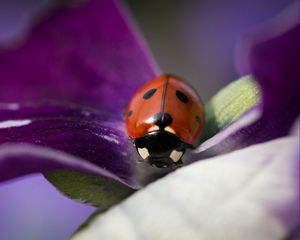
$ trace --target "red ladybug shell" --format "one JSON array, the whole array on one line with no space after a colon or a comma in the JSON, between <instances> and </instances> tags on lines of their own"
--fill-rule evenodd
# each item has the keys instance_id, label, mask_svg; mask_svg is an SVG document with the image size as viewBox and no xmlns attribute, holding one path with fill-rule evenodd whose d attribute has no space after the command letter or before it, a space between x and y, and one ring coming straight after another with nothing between
<instances>
[{"instance_id":1,"label":"red ladybug shell","mask_svg":"<svg viewBox=\"0 0 300 240\"><path fill-rule=\"evenodd\" d=\"M169 124L162 129L161 130L170 132L174 134L187 144L192 144L199 138L205 123L204 108L202 101L194 89L184 81L173 75L162 75L148 82L137 91L128 105L125 112L125 123L127 132L130 138L134 139L142 137L150 132L159 130L159 127L156 125L155 118L158 114L167 114L168 118L170 118Z\"/></svg>"}]
</instances>

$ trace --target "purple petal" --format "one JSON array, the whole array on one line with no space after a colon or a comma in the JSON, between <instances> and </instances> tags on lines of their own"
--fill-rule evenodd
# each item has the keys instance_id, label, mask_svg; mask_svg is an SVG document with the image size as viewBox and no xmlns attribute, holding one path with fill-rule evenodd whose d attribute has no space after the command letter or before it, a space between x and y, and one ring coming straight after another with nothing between
<instances>
[{"instance_id":1,"label":"purple petal","mask_svg":"<svg viewBox=\"0 0 300 240\"><path fill-rule=\"evenodd\" d=\"M262 114L260 106L256 106L245 113L242 117L202 144L194 151L189 153L186 162L188 163L226 153L252 145L257 143L261 143L284 135L290 131L290 122L296 118L292 112L293 111L286 111L285 107L279 106L278 108L278 112L266 111ZM290 110L297 111L297 104L290 107Z\"/></svg>"},{"instance_id":2,"label":"purple petal","mask_svg":"<svg viewBox=\"0 0 300 240\"><path fill-rule=\"evenodd\" d=\"M191 153L188 161L194 161L239 149L257 143L259 143L283 136L287 134L292 124L300 113L299 105L300 99L300 72L298 66L298 60L300 56L300 23L297 17L298 12L295 5L283 15L277 18L258 30L254 34L247 37L246 47L243 53L247 58L241 60L245 67L246 71L251 73L260 84L263 97L262 104L253 108L238 120L200 146L196 151Z\"/></svg>"},{"instance_id":3,"label":"purple petal","mask_svg":"<svg viewBox=\"0 0 300 240\"><path fill-rule=\"evenodd\" d=\"M74 169L114 179L134 188L138 187L134 179L135 175L135 162L132 146L123 130L121 119L123 109L133 93L142 83L155 76L157 71L140 35L120 1L102 0L91 0L78 3L68 7L55 6L32 30L28 37L9 49L1 48L0 55L0 164L1 168L0 181L35 172L46 172L50 170L65 169Z\"/></svg>"},{"instance_id":4,"label":"purple petal","mask_svg":"<svg viewBox=\"0 0 300 240\"><path fill-rule=\"evenodd\" d=\"M300 2L296 1L294 5L292 5L282 13L256 30L248 34L241 46L241 56L238 60L244 65L240 66L242 72L252 74L259 82L261 86L263 95L263 104L265 109L273 108L277 109L278 105L282 105L291 101L296 102L300 100L300 69L298 65L300 57L300 48L299 44L300 40L300 25L299 14ZM298 98L294 99L295 95Z\"/></svg>"},{"instance_id":5,"label":"purple petal","mask_svg":"<svg viewBox=\"0 0 300 240\"><path fill-rule=\"evenodd\" d=\"M112 112L120 118L122 110L134 92L141 84L155 76L157 72L142 39L127 13L120 1L104 0L83 1L67 8L56 7L33 28L27 39L23 39L19 44L12 49L1 49L0 54L0 77L1 81L0 102L13 102L38 101L46 99L81 104L100 109L104 111Z\"/></svg>"},{"instance_id":6,"label":"purple petal","mask_svg":"<svg viewBox=\"0 0 300 240\"><path fill-rule=\"evenodd\" d=\"M71 109L57 105L40 105L36 107L28 105L14 105L8 104L6 110L2 104L0 127L0 164L1 168L0 181L35 172L45 172L50 170L65 169L70 169L79 170L98 175L114 179L135 188L137 187L134 177L135 175L135 160L132 146L126 135L122 129L122 123L102 120L96 113L93 113L86 109L75 108ZM17 107L17 110L9 109L9 107Z\"/></svg>"}]
</instances>

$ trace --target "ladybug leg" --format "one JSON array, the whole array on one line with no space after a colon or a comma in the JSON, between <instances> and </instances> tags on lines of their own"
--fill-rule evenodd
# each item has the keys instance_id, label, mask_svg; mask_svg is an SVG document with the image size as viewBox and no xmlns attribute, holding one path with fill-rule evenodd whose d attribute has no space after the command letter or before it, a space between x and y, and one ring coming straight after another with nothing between
<instances>
[{"instance_id":1,"label":"ladybug leg","mask_svg":"<svg viewBox=\"0 0 300 240\"><path fill-rule=\"evenodd\" d=\"M183 163L181 159L177 162L172 164L171 167L172 170L175 170L181 167L182 167Z\"/></svg>"}]
</instances>

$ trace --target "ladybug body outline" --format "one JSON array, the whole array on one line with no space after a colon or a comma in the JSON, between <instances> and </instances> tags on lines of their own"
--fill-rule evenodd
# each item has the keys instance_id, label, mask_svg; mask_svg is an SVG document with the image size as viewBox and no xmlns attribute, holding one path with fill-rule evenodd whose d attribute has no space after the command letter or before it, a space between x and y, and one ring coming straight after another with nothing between
<instances>
[{"instance_id":1,"label":"ladybug body outline","mask_svg":"<svg viewBox=\"0 0 300 240\"><path fill-rule=\"evenodd\" d=\"M158 77L148 82L137 91L127 106L124 114L126 131L129 137L132 141L142 159L157 167L173 167L180 166L182 162L181 158L187 148L193 148L196 141L199 137L203 129L205 121L204 111L204 107L202 102L196 91L186 82L175 75L167 74Z\"/></svg>"}]
</instances>

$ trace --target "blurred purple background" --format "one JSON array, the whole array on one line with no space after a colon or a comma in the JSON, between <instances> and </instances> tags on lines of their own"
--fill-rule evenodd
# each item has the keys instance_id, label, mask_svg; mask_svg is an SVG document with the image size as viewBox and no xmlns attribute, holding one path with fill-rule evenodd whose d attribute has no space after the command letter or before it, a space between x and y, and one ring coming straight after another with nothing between
<instances>
[{"instance_id":1,"label":"blurred purple background","mask_svg":"<svg viewBox=\"0 0 300 240\"><path fill-rule=\"evenodd\" d=\"M46 6L52 2L51 0L23 0L25 1L17 0L1 0L0 3L0 42L3 46L3 42L10 45L12 39L14 40L19 38L24 32L24 30L28 28L34 17L33 16L37 14L40 9Z\"/></svg>"},{"instance_id":2,"label":"blurred purple background","mask_svg":"<svg viewBox=\"0 0 300 240\"><path fill-rule=\"evenodd\" d=\"M175 73L191 81L199 91L204 100L208 100L219 88L238 77L234 67L234 48L239 37L244 33L278 13L294 1L284 0L268 0L264 1L254 0L248 0L240 1L236 0L226 1L209 0L201 1L190 0L184 1L161 1L155 0L149 1L129 0L130 7L156 58L163 71ZM68 199L60 194L41 176L36 175L20 179L7 183L0 184L0 239L17 240L56 240L65 239L93 212L94 208L80 204ZM0 4L0 44L10 45L14 41L22 36L32 20L32 13L37 11L38 6L45 6L51 0L2 0Z\"/></svg>"},{"instance_id":3,"label":"blurred purple background","mask_svg":"<svg viewBox=\"0 0 300 240\"><path fill-rule=\"evenodd\" d=\"M245 0L241 1L237 0L224 1L216 0L194 0L176 1L168 0L163 1L155 0L150 1L128 0L131 4L134 14L139 23L141 28L149 43L153 53L163 71L166 72L176 73L191 82L198 89L199 93L205 101L209 100L212 95L221 87L234 80L239 76L236 71L234 65L234 49L239 38L254 27L274 16L294 1L288 0L267 0L263 1L257 0Z\"/></svg>"},{"instance_id":4,"label":"blurred purple background","mask_svg":"<svg viewBox=\"0 0 300 240\"><path fill-rule=\"evenodd\" d=\"M93 207L74 202L63 196L41 176L36 175L5 183L0 185L0 240L54 240L67 239L74 230L78 228L81 223L94 211Z\"/></svg>"}]
</instances>

